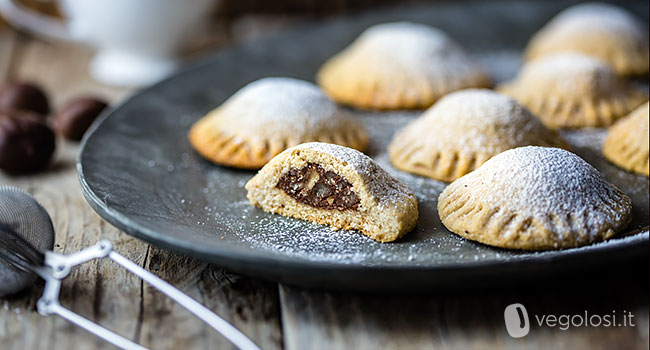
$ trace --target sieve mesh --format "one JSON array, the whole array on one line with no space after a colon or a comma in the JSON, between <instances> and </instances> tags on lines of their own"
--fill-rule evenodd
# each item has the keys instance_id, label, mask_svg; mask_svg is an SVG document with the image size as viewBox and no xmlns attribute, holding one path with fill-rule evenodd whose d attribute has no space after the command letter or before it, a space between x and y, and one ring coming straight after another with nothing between
<instances>
[{"instance_id":1,"label":"sieve mesh","mask_svg":"<svg viewBox=\"0 0 650 350\"><path fill-rule=\"evenodd\" d=\"M50 217L43 207L29 194L17 188L6 186L0 186L0 232L3 251L11 253L12 249L15 252L20 243L10 237L12 231L28 242L41 253L53 249L54 231ZM35 281L36 275L11 265L7 261L0 259L0 297L15 293L25 288ZM28 250L23 255L33 263L42 263L42 256Z\"/></svg>"}]
</instances>

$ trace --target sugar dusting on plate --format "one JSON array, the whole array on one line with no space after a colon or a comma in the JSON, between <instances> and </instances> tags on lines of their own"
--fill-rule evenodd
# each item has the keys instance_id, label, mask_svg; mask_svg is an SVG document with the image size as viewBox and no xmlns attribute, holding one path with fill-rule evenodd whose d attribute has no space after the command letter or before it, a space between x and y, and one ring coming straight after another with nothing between
<instances>
[{"instance_id":1,"label":"sugar dusting on plate","mask_svg":"<svg viewBox=\"0 0 650 350\"><path fill-rule=\"evenodd\" d=\"M210 188L209 199L218 200L223 197L220 186L239 186L239 200L217 209L209 206L204 215L214 222L226 228L245 244L269 254L287 257L294 259L340 264L429 266L434 260L437 265L524 259L528 257L552 255L555 251L531 253L493 248L463 239L449 232L441 225L436 208L438 195L446 187L446 183L399 171L392 167L385 149L395 131L400 129L408 122L419 116L421 112L393 112L383 113L351 111L353 115L361 120L370 133L371 142L368 154L390 174L407 184L418 198L420 217L417 227L402 239L392 243L379 243L357 232L332 230L328 227L264 212L251 206L246 199L244 185L253 173L229 172L219 168L207 168L208 183L217 184ZM648 193L648 179L627 173L610 164L600 156L600 146L604 132L600 130L587 130L562 133L564 137L574 146L574 151L601 171L608 180L631 196L635 202L642 201L642 196ZM628 237L619 237L603 243L576 249L590 249L601 246L621 244L648 236L647 231Z\"/></svg>"},{"instance_id":2,"label":"sugar dusting on plate","mask_svg":"<svg viewBox=\"0 0 650 350\"><path fill-rule=\"evenodd\" d=\"M562 31L581 33L592 31L610 31L618 35L627 35L647 40L647 29L629 12L619 7L602 3L586 3L573 6L563 11L550 21L545 30Z\"/></svg>"},{"instance_id":3,"label":"sugar dusting on plate","mask_svg":"<svg viewBox=\"0 0 650 350\"><path fill-rule=\"evenodd\" d=\"M386 72L393 72L400 75L420 76L424 73L432 80L447 80L451 82L463 81L482 74L477 65L452 38L442 31L431 26L408 22L394 22L375 25L365 30L350 48L365 52L369 60L368 64L380 64L376 68Z\"/></svg>"},{"instance_id":4,"label":"sugar dusting on plate","mask_svg":"<svg viewBox=\"0 0 650 350\"><path fill-rule=\"evenodd\" d=\"M458 150L460 154L485 153L496 154L503 150L505 144L511 147L527 145L540 139L545 141L540 145L549 145L548 141L556 138L545 128L542 123L517 101L509 97L488 89L466 89L446 95L430 108L419 118L407 126L402 132L395 143L425 145L425 149L444 150L452 148ZM438 132L443 129L449 132Z\"/></svg>"},{"instance_id":5,"label":"sugar dusting on plate","mask_svg":"<svg viewBox=\"0 0 650 350\"><path fill-rule=\"evenodd\" d=\"M243 130L262 130L267 133L274 132L284 135L288 134L299 135L328 126L334 127L346 122L337 105L328 98L319 87L309 82L292 78L278 77L268 77L254 81L243 87L232 96L218 108L216 116L227 118L228 123L223 123L222 128L228 128L233 125L231 132L237 135Z\"/></svg>"},{"instance_id":6,"label":"sugar dusting on plate","mask_svg":"<svg viewBox=\"0 0 650 350\"><path fill-rule=\"evenodd\" d=\"M571 225L571 229L549 229L558 237L564 237L574 233L575 228L584 232L592 239L596 239L601 232L596 227L605 227L610 223L615 230L629 219L631 200L615 187L606 182L599 171L575 154L563 149L530 146L507 150L493 157L476 170L451 184L449 190L468 194L468 201L477 205L496 210L512 210L519 215L543 221L550 227L556 227L548 215L560 216ZM514 234L512 229L504 228L503 235Z\"/></svg>"}]
</instances>

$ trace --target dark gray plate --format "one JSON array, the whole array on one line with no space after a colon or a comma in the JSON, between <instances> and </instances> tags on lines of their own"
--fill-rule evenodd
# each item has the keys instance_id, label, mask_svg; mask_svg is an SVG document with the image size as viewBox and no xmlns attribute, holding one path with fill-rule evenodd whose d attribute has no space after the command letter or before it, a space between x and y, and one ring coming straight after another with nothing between
<instances>
[{"instance_id":1,"label":"dark gray plate","mask_svg":"<svg viewBox=\"0 0 650 350\"><path fill-rule=\"evenodd\" d=\"M211 165L193 152L186 140L186 133L192 123L248 82L266 76L288 76L312 80L316 70L323 61L346 45L366 27L379 22L405 20L432 24L445 30L462 43L500 80L514 76L519 64L519 50L537 27L566 4L511 1L468 4L390 9L298 29L273 38L220 52L205 63L189 69L134 96L104 116L86 135L78 160L79 176L84 194L93 208L104 218L128 233L157 245L194 256L249 275L306 286L381 290L473 285L505 278L521 280L601 264L606 256L608 265L620 259L648 254L649 179L621 171L601 158L599 150L604 133L601 129L565 133L577 153L603 172L606 178L630 195L634 202L634 219L627 233L607 242L570 250L535 253L496 249L459 238L442 227L436 211L436 198L446 184L396 171L389 164L384 150L394 131L417 116L417 112L383 113L352 111L370 129L372 143L368 153L392 173L410 185L419 198L420 218L417 228L398 242L386 244L377 243L356 232L334 231L319 225L265 213L247 204L243 186L254 173ZM647 3L641 3L637 13L647 14Z\"/></svg>"}]
</instances>

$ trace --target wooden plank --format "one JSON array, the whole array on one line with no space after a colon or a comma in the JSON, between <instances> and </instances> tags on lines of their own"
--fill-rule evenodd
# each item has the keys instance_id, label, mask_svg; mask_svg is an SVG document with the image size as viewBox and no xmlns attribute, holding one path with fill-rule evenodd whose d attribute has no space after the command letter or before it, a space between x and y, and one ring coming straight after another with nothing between
<instances>
[{"instance_id":1,"label":"wooden plank","mask_svg":"<svg viewBox=\"0 0 650 350\"><path fill-rule=\"evenodd\" d=\"M82 196L76 173L75 158L78 148L78 144L59 140L55 160L50 169L39 174L11 177L0 174L0 184L20 187L35 195L51 215L56 232L56 251L70 253L91 245L101 238L111 239L117 251L160 276L201 301L240 328L265 349L277 349L282 347L279 314L279 303L276 285L256 282L226 273L213 266L154 248L117 230L94 213ZM227 342L215 332L207 329L202 323L132 275L109 261L87 263L77 268L64 281L60 298L64 306L127 337L157 348L201 348L228 347ZM11 57L11 76L38 82L49 91L54 105L58 106L72 96L89 93L99 94L113 101L126 95L130 91L100 85L90 79L86 67L91 52L74 46L37 41L22 36ZM42 285L38 285L30 290L0 302L0 349L103 349L112 347L56 316L44 317L35 312L35 303L42 291Z\"/></svg>"},{"instance_id":2,"label":"wooden plank","mask_svg":"<svg viewBox=\"0 0 650 350\"><path fill-rule=\"evenodd\" d=\"M637 349L647 349L648 302L647 289L626 285L630 290L615 290L612 285L595 288L567 289L561 284L534 290L523 290L516 292L450 292L419 296L366 295L305 290L282 285L280 289L285 349L511 349L610 349L614 348ZM582 315L587 310L590 315L606 315L616 310L620 317L624 310L635 312L636 327L571 327L565 331L558 327L538 326L534 315ZM531 324L530 334L523 338L515 339L508 335L504 325L503 313L506 306L518 301L527 307Z\"/></svg>"},{"instance_id":3,"label":"wooden plank","mask_svg":"<svg viewBox=\"0 0 650 350\"><path fill-rule=\"evenodd\" d=\"M60 143L57 160L48 171L37 175L14 177L0 176L0 184L17 186L33 194L51 215L56 233L56 252L71 253L93 244L101 238L107 238L114 242L115 249L134 261L142 265L147 247L135 239L121 234L118 230L107 224L94 213L82 197L74 169L75 144ZM87 263L73 270L70 276L64 280L60 297L62 305L121 334L129 334L136 325L140 295L140 281L124 270L115 268L111 262L105 261ZM80 347L96 348L102 345L95 337L57 317L44 317L35 312L34 306L42 289L40 286L24 294L8 300L0 311L0 349L68 349Z\"/></svg>"},{"instance_id":4,"label":"wooden plank","mask_svg":"<svg viewBox=\"0 0 650 350\"><path fill-rule=\"evenodd\" d=\"M158 248L150 248L147 260L147 265L149 269L185 291L237 327L264 349L282 349L281 331L277 285L244 278L188 257L172 254ZM173 348L178 349L218 349L230 347L227 340L176 304L171 301L152 287L145 285L143 291L143 305L144 309L141 330L138 335L142 343L153 349ZM170 334L176 335L170 338Z\"/></svg>"}]
</instances>

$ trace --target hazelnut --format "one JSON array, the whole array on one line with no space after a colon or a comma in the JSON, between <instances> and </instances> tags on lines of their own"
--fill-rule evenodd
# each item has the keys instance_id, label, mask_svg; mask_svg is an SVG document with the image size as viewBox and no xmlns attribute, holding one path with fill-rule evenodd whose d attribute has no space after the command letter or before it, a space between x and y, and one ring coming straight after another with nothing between
<instances>
[{"instance_id":1,"label":"hazelnut","mask_svg":"<svg viewBox=\"0 0 650 350\"><path fill-rule=\"evenodd\" d=\"M34 113L25 111L0 112L0 168L8 173L14 174L31 172L43 169L47 167L55 149L55 137L53 132L44 122L41 117Z\"/></svg>"},{"instance_id":2,"label":"hazelnut","mask_svg":"<svg viewBox=\"0 0 650 350\"><path fill-rule=\"evenodd\" d=\"M12 82L14 83L9 83L0 88L0 111L22 110L29 111L39 114L44 118L50 111L47 97L43 90L37 86L33 84L21 82Z\"/></svg>"},{"instance_id":3,"label":"hazelnut","mask_svg":"<svg viewBox=\"0 0 650 350\"><path fill-rule=\"evenodd\" d=\"M107 107L107 103L96 98L90 97L82 97L71 101L62 108L58 110L54 117L53 122L55 130L69 140L80 141L86 131L99 114Z\"/></svg>"}]
</instances>

